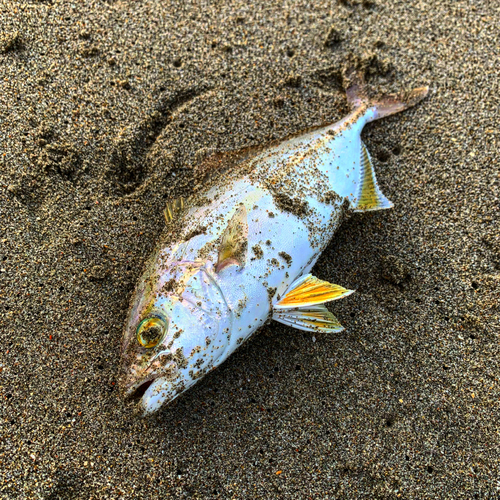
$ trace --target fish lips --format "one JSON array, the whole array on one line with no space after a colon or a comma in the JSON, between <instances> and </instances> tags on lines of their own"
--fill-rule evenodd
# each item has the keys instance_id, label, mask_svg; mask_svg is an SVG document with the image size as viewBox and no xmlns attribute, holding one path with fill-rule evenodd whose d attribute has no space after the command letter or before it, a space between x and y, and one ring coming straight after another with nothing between
<instances>
[{"instance_id":1,"label":"fish lips","mask_svg":"<svg viewBox=\"0 0 500 500\"><path fill-rule=\"evenodd\" d=\"M151 374L139 380L135 377L130 375L122 379L122 387L125 399L132 400L140 400L144 401L146 393L154 383L155 381L163 379L166 381L176 379L179 375L179 369L177 364L175 361L171 361L167 366L162 367L162 369L154 372Z\"/></svg>"}]
</instances>

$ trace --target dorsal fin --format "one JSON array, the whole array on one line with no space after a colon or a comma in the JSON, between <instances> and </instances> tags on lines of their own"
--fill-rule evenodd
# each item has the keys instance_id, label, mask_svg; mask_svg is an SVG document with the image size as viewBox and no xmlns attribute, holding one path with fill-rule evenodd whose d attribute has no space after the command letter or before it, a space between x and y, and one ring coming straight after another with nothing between
<instances>
[{"instance_id":1,"label":"dorsal fin","mask_svg":"<svg viewBox=\"0 0 500 500\"><path fill-rule=\"evenodd\" d=\"M219 272L226 267L233 264L243 267L245 265L248 243L248 231L247 212L245 207L242 203L238 208L229 222L227 227L222 236L221 243L219 248L218 259L215 272Z\"/></svg>"},{"instance_id":2,"label":"dorsal fin","mask_svg":"<svg viewBox=\"0 0 500 500\"><path fill-rule=\"evenodd\" d=\"M184 198L179 198L167 203L163 213L167 224L169 223L177 217L179 213L183 211L185 207L185 202Z\"/></svg>"},{"instance_id":3,"label":"dorsal fin","mask_svg":"<svg viewBox=\"0 0 500 500\"><path fill-rule=\"evenodd\" d=\"M279 322L303 331L331 333L336 332L341 332L343 328L333 314L322 304L317 306L305 307L289 309L274 310L273 315L273 319Z\"/></svg>"},{"instance_id":4,"label":"dorsal fin","mask_svg":"<svg viewBox=\"0 0 500 500\"><path fill-rule=\"evenodd\" d=\"M361 158L360 175L358 191L352 207L355 212L373 211L392 208L393 204L382 193L378 186L372 161L365 144L361 141Z\"/></svg>"},{"instance_id":5,"label":"dorsal fin","mask_svg":"<svg viewBox=\"0 0 500 500\"><path fill-rule=\"evenodd\" d=\"M279 310L293 308L314 306L320 304L345 297L353 293L353 290L349 290L342 287L319 279L309 274L299 278L290 286L289 290L286 294L278 303L274 305L274 310Z\"/></svg>"}]
</instances>

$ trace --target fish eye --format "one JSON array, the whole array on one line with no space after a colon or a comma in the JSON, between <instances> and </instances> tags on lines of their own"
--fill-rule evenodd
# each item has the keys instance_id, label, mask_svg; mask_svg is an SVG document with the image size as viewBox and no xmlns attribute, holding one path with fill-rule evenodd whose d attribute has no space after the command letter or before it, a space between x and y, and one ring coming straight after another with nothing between
<instances>
[{"instance_id":1,"label":"fish eye","mask_svg":"<svg viewBox=\"0 0 500 500\"><path fill-rule=\"evenodd\" d=\"M149 317L143 320L142 320L137 329L137 340L142 346L149 349L158 345L163 339L167 331L168 325L166 321L158 317Z\"/></svg>"}]
</instances>

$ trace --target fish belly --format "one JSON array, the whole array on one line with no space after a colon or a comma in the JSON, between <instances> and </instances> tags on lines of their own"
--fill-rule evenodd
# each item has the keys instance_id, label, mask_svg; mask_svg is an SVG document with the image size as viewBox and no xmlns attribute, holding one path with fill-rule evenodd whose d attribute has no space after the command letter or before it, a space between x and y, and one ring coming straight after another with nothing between
<instances>
[{"instance_id":1,"label":"fish belly","mask_svg":"<svg viewBox=\"0 0 500 500\"><path fill-rule=\"evenodd\" d=\"M229 348L219 362L223 362L235 349L271 318L273 305L283 297L291 284L300 276L309 272L330 240L338 225L345 207L340 198L332 195L325 201L320 201L317 195L296 200L272 189L263 183L250 178L246 178L235 184L227 203L233 207L243 204L246 208L248 220L248 245L246 262L242 267L234 265L224 269L217 275L217 279L226 299L234 314L232 334ZM228 220L234 209L222 205L221 210L228 209Z\"/></svg>"}]
</instances>

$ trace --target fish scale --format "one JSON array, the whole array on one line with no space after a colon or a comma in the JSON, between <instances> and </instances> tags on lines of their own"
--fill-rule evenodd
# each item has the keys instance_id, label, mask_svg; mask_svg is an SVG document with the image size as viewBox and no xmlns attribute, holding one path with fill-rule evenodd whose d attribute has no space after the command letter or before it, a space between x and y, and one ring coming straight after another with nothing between
<instances>
[{"instance_id":1,"label":"fish scale","mask_svg":"<svg viewBox=\"0 0 500 500\"><path fill-rule=\"evenodd\" d=\"M156 411L165 403L170 402L230 356L240 345L271 319L305 331L330 333L341 331L341 324L323 304L348 296L352 290L320 280L309 273L332 237L347 211L363 211L387 209L393 206L379 190L370 156L360 137L364 124L413 106L427 94L427 88L417 89L405 95L387 96L376 101L368 101L360 74L348 72L347 96L354 109L352 113L341 121L297 136L270 147L244 160L202 193L200 206L193 200L177 200L168 204L165 215L170 233L170 241L150 259L136 289L124 331L122 387L127 395L140 397L139 408L146 414Z\"/></svg>"}]
</instances>

